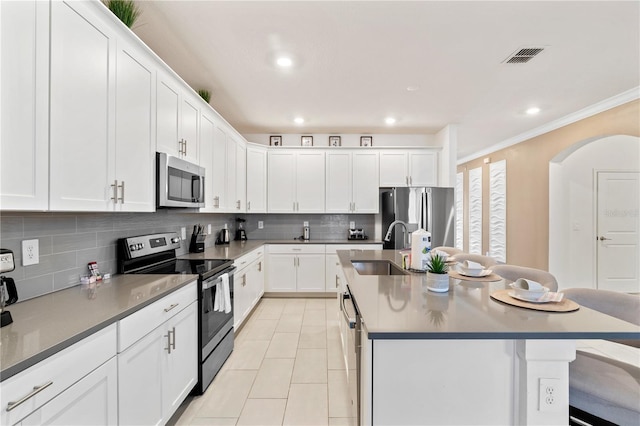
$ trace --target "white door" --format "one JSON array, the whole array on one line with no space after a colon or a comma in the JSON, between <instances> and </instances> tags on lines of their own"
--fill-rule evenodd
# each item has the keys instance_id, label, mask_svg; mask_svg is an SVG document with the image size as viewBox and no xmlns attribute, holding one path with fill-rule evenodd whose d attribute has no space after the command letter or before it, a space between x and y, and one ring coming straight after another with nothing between
<instances>
[{"instance_id":1,"label":"white door","mask_svg":"<svg viewBox=\"0 0 640 426\"><path fill-rule=\"evenodd\" d=\"M120 211L155 211L155 190L154 161L155 145L152 134L152 114L155 101L153 81L154 71L151 65L142 59L147 56L133 48L121 42L117 52L116 95L115 178L118 182L116 209Z\"/></svg>"},{"instance_id":2,"label":"white door","mask_svg":"<svg viewBox=\"0 0 640 426\"><path fill-rule=\"evenodd\" d=\"M213 168L211 172L211 179L208 179L213 188L213 207L214 211L225 211L228 205L227 184L227 135L221 128L216 127L214 135L213 148Z\"/></svg>"},{"instance_id":3,"label":"white door","mask_svg":"<svg viewBox=\"0 0 640 426\"><path fill-rule=\"evenodd\" d=\"M156 95L156 139L157 151L163 152L173 156L180 157L182 149L179 139L179 110L180 104L179 85L171 76L158 72L157 76Z\"/></svg>"},{"instance_id":4,"label":"white door","mask_svg":"<svg viewBox=\"0 0 640 426\"><path fill-rule=\"evenodd\" d=\"M597 288L625 292L640 292L640 217L639 213L640 185L640 172L597 172L597 233L596 237L597 253Z\"/></svg>"},{"instance_id":5,"label":"white door","mask_svg":"<svg viewBox=\"0 0 640 426\"><path fill-rule=\"evenodd\" d=\"M0 90L2 118L0 128L0 209L5 210L46 210L48 206L49 147L48 130L49 101L48 97L49 77L49 3L40 1L0 1L0 38L2 45L0 52L0 61L2 68L0 75Z\"/></svg>"},{"instance_id":6,"label":"white door","mask_svg":"<svg viewBox=\"0 0 640 426\"><path fill-rule=\"evenodd\" d=\"M270 254L268 257L268 278L265 287L265 291L278 292L276 291L292 292L296 292L296 278L297 256L288 254Z\"/></svg>"},{"instance_id":7,"label":"white door","mask_svg":"<svg viewBox=\"0 0 640 426\"><path fill-rule=\"evenodd\" d=\"M20 425L112 425L117 423L118 406L117 401L117 382L118 378L116 357L115 356L102 365L23 420Z\"/></svg>"},{"instance_id":8,"label":"white door","mask_svg":"<svg viewBox=\"0 0 640 426\"><path fill-rule=\"evenodd\" d=\"M201 208L199 212L210 212L214 211L214 191L213 176L214 174L213 159L214 139L215 125L213 121L210 117L203 113L200 118L200 166L205 168L205 207Z\"/></svg>"},{"instance_id":9,"label":"white door","mask_svg":"<svg viewBox=\"0 0 640 426\"><path fill-rule=\"evenodd\" d=\"M266 150L249 146L247 149L247 178L246 182L247 198L247 202L246 209L248 213L262 213L266 212L267 178L267 155Z\"/></svg>"},{"instance_id":10,"label":"white door","mask_svg":"<svg viewBox=\"0 0 640 426\"><path fill-rule=\"evenodd\" d=\"M377 153L373 152L365 153L354 153L353 158L353 175L352 179L353 205L353 211L356 213L373 213L375 214L379 212L379 187L377 183L379 179L378 177L379 171L379 158Z\"/></svg>"},{"instance_id":11,"label":"white door","mask_svg":"<svg viewBox=\"0 0 640 426\"><path fill-rule=\"evenodd\" d=\"M246 144L241 141L236 141L236 155L235 159L236 163L235 169L236 177L236 203L234 206L236 212L246 212L247 169Z\"/></svg>"},{"instance_id":12,"label":"white door","mask_svg":"<svg viewBox=\"0 0 640 426\"><path fill-rule=\"evenodd\" d=\"M326 254L325 263L325 292L336 292L339 290L338 283L337 269L340 265L338 255L336 254Z\"/></svg>"},{"instance_id":13,"label":"white door","mask_svg":"<svg viewBox=\"0 0 640 426\"><path fill-rule=\"evenodd\" d=\"M199 159L198 126L199 115L199 110L196 102L183 92L182 96L181 109L180 113L181 117L181 139L184 141L182 146L184 159L198 165Z\"/></svg>"},{"instance_id":14,"label":"white door","mask_svg":"<svg viewBox=\"0 0 640 426\"><path fill-rule=\"evenodd\" d=\"M324 292L326 287L325 278L325 253L320 254L306 254L297 256L297 292L303 292L307 291L312 292Z\"/></svg>"},{"instance_id":15,"label":"white door","mask_svg":"<svg viewBox=\"0 0 640 426\"><path fill-rule=\"evenodd\" d=\"M107 211L113 208L110 186L113 175L113 124L115 73L115 36L110 32L108 27L86 10L87 4L82 2L51 2L50 129L50 210L97 211Z\"/></svg>"},{"instance_id":16,"label":"white door","mask_svg":"<svg viewBox=\"0 0 640 426\"><path fill-rule=\"evenodd\" d=\"M296 213L324 213L325 201L325 156L324 152L298 152L296 162Z\"/></svg>"},{"instance_id":17,"label":"white door","mask_svg":"<svg viewBox=\"0 0 640 426\"><path fill-rule=\"evenodd\" d=\"M352 209L352 189L351 180L352 154L348 152L328 152L326 155L326 190L325 213L349 213ZM373 184L377 187L377 179Z\"/></svg>"},{"instance_id":18,"label":"white door","mask_svg":"<svg viewBox=\"0 0 640 426\"><path fill-rule=\"evenodd\" d=\"M409 152L409 185L414 187L429 186L433 186L437 185L437 178L438 174L437 165L437 154L434 152Z\"/></svg>"},{"instance_id":19,"label":"white door","mask_svg":"<svg viewBox=\"0 0 640 426\"><path fill-rule=\"evenodd\" d=\"M164 357L163 368L161 373L163 385L163 418L166 423L196 384L198 380L198 315L197 302L193 302L186 308L169 320L163 326L167 332L171 332L171 349L163 351Z\"/></svg>"},{"instance_id":20,"label":"white door","mask_svg":"<svg viewBox=\"0 0 640 426\"><path fill-rule=\"evenodd\" d=\"M408 186L407 154L403 151L392 151L388 152L381 152L380 157L380 187L401 187Z\"/></svg>"},{"instance_id":21,"label":"white door","mask_svg":"<svg viewBox=\"0 0 640 426\"><path fill-rule=\"evenodd\" d=\"M268 154L268 211L271 213L289 213L294 212L295 206L295 153L291 152L271 151Z\"/></svg>"},{"instance_id":22,"label":"white door","mask_svg":"<svg viewBox=\"0 0 640 426\"><path fill-rule=\"evenodd\" d=\"M249 307L249 289L247 285L250 279L248 271L249 268L245 268L234 273L233 315L234 319L234 327L237 329L244 320Z\"/></svg>"}]
</instances>

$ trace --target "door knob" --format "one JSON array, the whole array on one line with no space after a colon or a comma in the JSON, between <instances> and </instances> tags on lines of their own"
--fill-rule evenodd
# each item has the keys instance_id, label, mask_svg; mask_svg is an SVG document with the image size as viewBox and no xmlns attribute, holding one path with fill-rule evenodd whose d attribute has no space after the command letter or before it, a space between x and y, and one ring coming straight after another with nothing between
<instances>
[{"instance_id":1,"label":"door knob","mask_svg":"<svg viewBox=\"0 0 640 426\"><path fill-rule=\"evenodd\" d=\"M607 238L603 236L598 237L600 238L596 238L599 239L601 241L609 240L613 240L611 238Z\"/></svg>"}]
</instances>

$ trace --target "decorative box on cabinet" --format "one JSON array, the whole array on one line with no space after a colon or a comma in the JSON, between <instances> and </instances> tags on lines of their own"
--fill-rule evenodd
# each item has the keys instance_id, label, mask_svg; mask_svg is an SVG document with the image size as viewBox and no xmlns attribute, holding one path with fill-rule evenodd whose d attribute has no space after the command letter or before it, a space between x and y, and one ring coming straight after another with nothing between
<instances>
[{"instance_id":1,"label":"decorative box on cabinet","mask_svg":"<svg viewBox=\"0 0 640 426\"><path fill-rule=\"evenodd\" d=\"M198 338L197 307L197 286L195 281L170 294L120 321L118 325L119 332L118 363L118 418L120 424L153 424L166 423L196 384L198 376L197 367Z\"/></svg>"},{"instance_id":2,"label":"decorative box on cabinet","mask_svg":"<svg viewBox=\"0 0 640 426\"><path fill-rule=\"evenodd\" d=\"M300 245L276 244L271 244L268 248L267 273L267 281L265 285L265 291L276 292L325 292L325 246L321 244Z\"/></svg>"},{"instance_id":3,"label":"decorative box on cabinet","mask_svg":"<svg viewBox=\"0 0 640 426\"><path fill-rule=\"evenodd\" d=\"M117 341L116 325L112 324L10 378L0 382L3 405L0 416L0 423L4 425L13 425L25 419L26 424L45 423L48 418L59 416L64 419L63 424L85 425L87 417L92 419L91 424L99 424L106 419L108 424L116 423L117 401L115 395L117 390L114 366L116 353ZM94 383L101 391L88 396L86 390L88 383Z\"/></svg>"}]
</instances>

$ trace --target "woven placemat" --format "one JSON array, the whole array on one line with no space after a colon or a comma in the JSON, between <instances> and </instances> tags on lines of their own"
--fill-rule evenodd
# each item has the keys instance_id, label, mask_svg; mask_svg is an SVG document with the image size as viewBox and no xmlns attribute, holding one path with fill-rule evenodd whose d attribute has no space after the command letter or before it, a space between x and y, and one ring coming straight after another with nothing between
<instances>
[{"instance_id":1,"label":"woven placemat","mask_svg":"<svg viewBox=\"0 0 640 426\"><path fill-rule=\"evenodd\" d=\"M454 270L450 270L448 275L452 278L460 280L479 282L492 282L502 280L503 278L496 274L492 273L486 276L482 277L471 277L462 275Z\"/></svg>"},{"instance_id":2,"label":"woven placemat","mask_svg":"<svg viewBox=\"0 0 640 426\"><path fill-rule=\"evenodd\" d=\"M490 294L490 297L495 300L514 306L533 310L549 312L570 312L578 310L580 306L575 302L566 298L566 297L560 302L537 303L533 303L519 300L509 296L509 292L514 291L509 289L505 289L496 291Z\"/></svg>"}]
</instances>

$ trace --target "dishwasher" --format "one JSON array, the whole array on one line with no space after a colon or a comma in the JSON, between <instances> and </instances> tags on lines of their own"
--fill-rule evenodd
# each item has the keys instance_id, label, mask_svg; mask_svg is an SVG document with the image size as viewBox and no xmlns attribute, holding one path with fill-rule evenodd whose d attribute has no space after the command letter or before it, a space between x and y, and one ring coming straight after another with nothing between
<instances>
[{"instance_id":1,"label":"dishwasher","mask_svg":"<svg viewBox=\"0 0 640 426\"><path fill-rule=\"evenodd\" d=\"M347 286L347 290L341 295L341 302L340 307L344 323L343 325L346 330L346 338L345 355L347 376L349 395L352 404L352 408L349 419L349 425L360 425L360 383L361 361L360 357L361 347L361 319L359 313Z\"/></svg>"}]
</instances>

